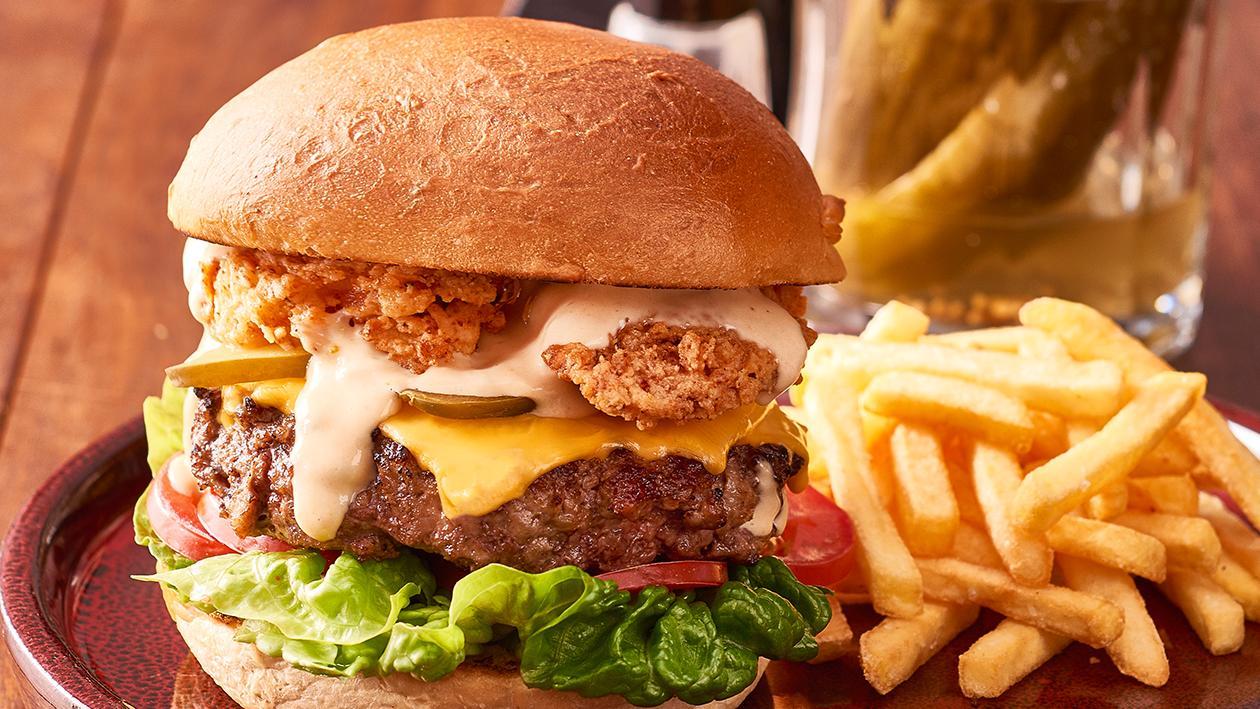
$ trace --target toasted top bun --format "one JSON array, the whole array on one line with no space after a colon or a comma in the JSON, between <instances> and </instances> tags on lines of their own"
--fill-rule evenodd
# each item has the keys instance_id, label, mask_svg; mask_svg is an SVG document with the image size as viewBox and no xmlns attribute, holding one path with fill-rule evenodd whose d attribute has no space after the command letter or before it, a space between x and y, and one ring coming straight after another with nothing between
<instances>
[{"instance_id":1,"label":"toasted top bun","mask_svg":"<svg viewBox=\"0 0 1260 709\"><path fill-rule=\"evenodd\" d=\"M845 272L832 243L839 238L840 203L822 196L806 161L772 113L739 86L700 61L662 49L561 23L494 17L444 19L385 26L332 38L276 69L224 105L196 136L169 190L168 216L179 231L211 242L280 252L547 280L637 286L719 288L837 282Z\"/></svg>"},{"instance_id":2,"label":"toasted top bun","mask_svg":"<svg viewBox=\"0 0 1260 709\"><path fill-rule=\"evenodd\" d=\"M575 693L534 689L524 685L516 668L465 663L444 679L429 683L405 674L376 677L359 676L348 678L312 674L261 653L253 645L234 641L232 627L175 599L172 592L164 590L164 598L176 626L203 670L235 701L246 709L358 707L423 709L457 707L495 708L504 707L610 709L631 706L618 696L585 698ZM702 705L708 709L736 708L756 686L756 682L732 698ZM675 699L659 706L674 709L691 706ZM763 659L758 669L758 680L768 663Z\"/></svg>"}]
</instances>

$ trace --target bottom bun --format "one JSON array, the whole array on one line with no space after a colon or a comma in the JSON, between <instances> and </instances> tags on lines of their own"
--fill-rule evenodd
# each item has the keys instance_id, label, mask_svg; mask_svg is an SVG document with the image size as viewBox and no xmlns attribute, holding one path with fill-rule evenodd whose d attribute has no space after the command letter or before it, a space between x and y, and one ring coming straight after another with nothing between
<instances>
[{"instance_id":1,"label":"bottom bun","mask_svg":"<svg viewBox=\"0 0 1260 709\"><path fill-rule=\"evenodd\" d=\"M582 709L598 709L630 706L619 696L587 698L571 692L526 688L515 666L467 663L440 681L427 682L403 673L380 677L360 676L349 678L318 675L293 667L289 663L263 654L253 644L236 642L232 626L176 600L170 591L164 589L166 604L179 631L203 670L235 701L247 709L281 707L285 709L343 707L365 707L421 709L431 707L578 707ZM701 706L716 709L738 706L756 686L757 681L733 697ZM662 707L685 707L692 706L673 698ZM761 659L756 680L760 678L769 661Z\"/></svg>"}]
</instances>

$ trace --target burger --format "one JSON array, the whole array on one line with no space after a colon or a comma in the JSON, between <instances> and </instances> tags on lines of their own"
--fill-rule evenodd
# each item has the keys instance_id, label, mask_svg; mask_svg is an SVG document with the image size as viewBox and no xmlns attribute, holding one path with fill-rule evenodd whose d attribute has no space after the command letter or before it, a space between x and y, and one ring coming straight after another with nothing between
<instances>
[{"instance_id":1,"label":"burger","mask_svg":"<svg viewBox=\"0 0 1260 709\"><path fill-rule=\"evenodd\" d=\"M135 508L136 537L157 559L154 574L176 625L205 672L243 706L580 706L739 703L769 660L809 660L830 617L825 547L792 556L790 499L806 487L803 431L773 402L798 376L811 340L801 286L838 281L844 272L835 248L843 204L821 194L803 157L769 111L734 83L692 58L572 26L514 18L426 20L336 36L269 73L218 110L196 137L169 190L168 217L186 239L183 270L192 314L205 329L201 343L144 408L153 481Z\"/></svg>"}]
</instances>

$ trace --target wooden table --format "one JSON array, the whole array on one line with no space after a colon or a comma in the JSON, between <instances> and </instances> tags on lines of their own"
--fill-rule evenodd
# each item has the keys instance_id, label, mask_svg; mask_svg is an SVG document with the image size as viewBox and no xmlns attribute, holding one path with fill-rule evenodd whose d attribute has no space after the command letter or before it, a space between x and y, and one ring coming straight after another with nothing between
<instances>
[{"instance_id":1,"label":"wooden table","mask_svg":"<svg viewBox=\"0 0 1260 709\"><path fill-rule=\"evenodd\" d=\"M492 14L499 10L499 0L396 0L369 3L260 0L227 3L214 0L77 0L66 3L14 0L0 4L0 278L0 465L8 493L0 497L0 530L4 530L23 501L57 464L91 439L138 413L141 398L158 390L163 366L180 360L194 347L199 329L188 314L178 263L182 240L165 218L166 189L193 135L217 107L268 70L332 34L390 22L451 14ZM1196 346L1178 364L1209 374L1214 394L1260 409L1260 172L1260 84L1254 80L1260 61L1260 3L1235 2L1222 57L1212 241L1208 254L1205 320ZM0 686L0 705L18 702L12 682Z\"/></svg>"}]
</instances>

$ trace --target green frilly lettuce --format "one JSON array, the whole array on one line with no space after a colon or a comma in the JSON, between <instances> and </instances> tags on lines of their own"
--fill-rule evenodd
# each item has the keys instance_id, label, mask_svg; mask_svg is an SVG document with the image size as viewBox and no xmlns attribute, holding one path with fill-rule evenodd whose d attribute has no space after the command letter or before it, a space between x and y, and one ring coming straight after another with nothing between
<instances>
[{"instance_id":1,"label":"green frilly lettuce","mask_svg":"<svg viewBox=\"0 0 1260 709\"><path fill-rule=\"evenodd\" d=\"M360 561L343 552L330 565L315 551L257 552L217 556L194 562L168 548L151 529L142 495L133 516L137 543L148 547L157 561L157 573L136 578L163 584L190 605L243 620L235 637L307 671L344 676L408 673L430 682L451 673L467 658L496 648L518 654L523 682L531 687L573 691L588 697L616 694L641 707L659 704L674 696L694 705L732 696L755 681L758 658L804 660L817 654L815 636L831 619L824 589L802 585L780 560L770 557L749 566L730 565L728 582L715 590L676 592L653 586L632 594L569 565L535 575L495 563L467 574L446 596L439 593L433 575L419 556L406 552L390 560ZM150 465L155 471L181 447L184 390L165 384L162 396L145 400L144 411Z\"/></svg>"}]
</instances>

